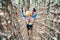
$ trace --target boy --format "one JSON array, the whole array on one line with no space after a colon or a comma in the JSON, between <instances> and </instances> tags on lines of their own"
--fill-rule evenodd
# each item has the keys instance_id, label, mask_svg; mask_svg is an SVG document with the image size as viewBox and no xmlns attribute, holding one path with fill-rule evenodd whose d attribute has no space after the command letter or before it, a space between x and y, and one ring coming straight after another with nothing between
<instances>
[{"instance_id":1,"label":"boy","mask_svg":"<svg viewBox=\"0 0 60 40\"><path fill-rule=\"evenodd\" d=\"M33 12L33 16L32 13L29 11L28 10L25 14L22 9L22 18L23 16L26 20L26 26L28 30L28 35L32 34L31 33L31 32L33 25L34 18L37 16L35 8L33 8L34 14Z\"/></svg>"}]
</instances>

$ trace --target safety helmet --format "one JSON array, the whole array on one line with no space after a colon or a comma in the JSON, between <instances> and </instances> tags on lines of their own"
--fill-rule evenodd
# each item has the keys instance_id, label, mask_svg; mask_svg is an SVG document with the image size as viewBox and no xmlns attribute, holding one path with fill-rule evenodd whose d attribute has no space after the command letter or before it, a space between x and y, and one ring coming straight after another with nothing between
<instances>
[{"instance_id":1,"label":"safety helmet","mask_svg":"<svg viewBox=\"0 0 60 40\"><path fill-rule=\"evenodd\" d=\"M27 11L26 14L26 16L31 16L31 12L29 11Z\"/></svg>"}]
</instances>

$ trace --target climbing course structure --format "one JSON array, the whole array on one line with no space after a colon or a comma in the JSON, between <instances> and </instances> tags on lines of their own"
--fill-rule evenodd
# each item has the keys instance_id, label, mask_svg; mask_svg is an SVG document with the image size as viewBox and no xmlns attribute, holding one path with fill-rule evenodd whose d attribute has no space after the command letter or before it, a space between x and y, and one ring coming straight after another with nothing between
<instances>
[{"instance_id":1,"label":"climbing course structure","mask_svg":"<svg viewBox=\"0 0 60 40\"><path fill-rule=\"evenodd\" d=\"M0 40L60 40L60 0L0 0ZM36 14L37 14L36 18L34 18L32 31L30 37L29 37L26 25L26 21L25 18L22 17L22 8L25 14L27 12L25 11L30 11L32 13L33 8L37 9L36 10Z\"/></svg>"},{"instance_id":2,"label":"climbing course structure","mask_svg":"<svg viewBox=\"0 0 60 40\"><path fill-rule=\"evenodd\" d=\"M60 11L59 13L60 9L59 10L60 7L59 0L46 0L41 2L40 2L38 6L36 6L38 16L36 18L34 23L33 34L33 39L36 40L60 40L59 37L60 39L59 35L60 37L60 30L59 32L60 28L59 25L60 27L60 16L59 18L60 14Z\"/></svg>"}]
</instances>

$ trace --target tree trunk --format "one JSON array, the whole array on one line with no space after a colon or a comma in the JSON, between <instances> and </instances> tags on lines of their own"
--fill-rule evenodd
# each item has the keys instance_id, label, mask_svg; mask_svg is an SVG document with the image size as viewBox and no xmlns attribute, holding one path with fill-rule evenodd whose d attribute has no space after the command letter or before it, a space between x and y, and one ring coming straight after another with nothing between
<instances>
[{"instance_id":1,"label":"tree trunk","mask_svg":"<svg viewBox=\"0 0 60 40\"><path fill-rule=\"evenodd\" d=\"M30 0L27 0L26 9L26 11L28 11L30 7Z\"/></svg>"}]
</instances>

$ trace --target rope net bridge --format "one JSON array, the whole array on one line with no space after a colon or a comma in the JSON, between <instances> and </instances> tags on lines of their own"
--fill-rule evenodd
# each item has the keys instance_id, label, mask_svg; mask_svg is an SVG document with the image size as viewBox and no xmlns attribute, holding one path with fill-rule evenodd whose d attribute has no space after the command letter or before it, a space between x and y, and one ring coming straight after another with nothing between
<instances>
[{"instance_id":1,"label":"rope net bridge","mask_svg":"<svg viewBox=\"0 0 60 40\"><path fill-rule=\"evenodd\" d=\"M21 12L22 14L21 9L19 6L15 6L10 3L12 2L6 1L9 3L5 5L4 3L1 9L0 7L1 11L0 9L0 40L56 40L60 40L60 5L58 1L56 0L46 0L46 3L45 1L39 2L37 6L35 6L35 7L37 11L37 17L35 19L33 25L34 23L32 33L30 36L30 39L29 38L27 31L27 29L25 23L27 21L25 21L23 17L22 19Z\"/></svg>"}]
</instances>

